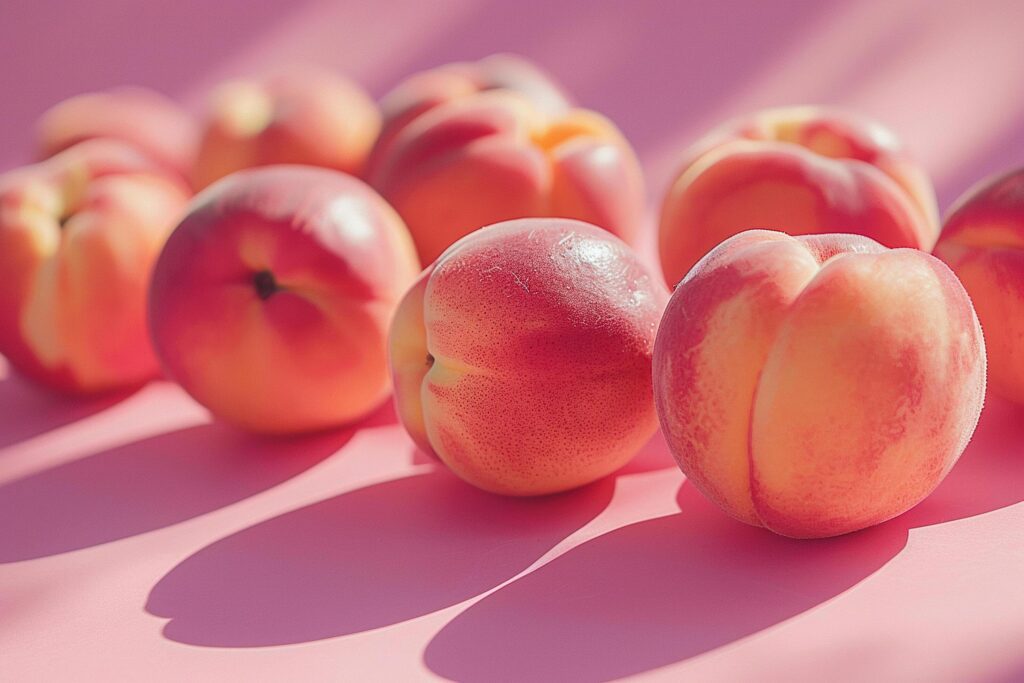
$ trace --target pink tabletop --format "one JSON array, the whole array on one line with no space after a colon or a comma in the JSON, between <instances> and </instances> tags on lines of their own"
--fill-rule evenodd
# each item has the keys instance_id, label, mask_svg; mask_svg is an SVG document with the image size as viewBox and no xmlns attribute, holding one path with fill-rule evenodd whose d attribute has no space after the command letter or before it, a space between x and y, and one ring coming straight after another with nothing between
<instances>
[{"instance_id":1,"label":"pink tabletop","mask_svg":"<svg viewBox=\"0 0 1024 683\"><path fill-rule=\"evenodd\" d=\"M418 454L387 406L352 429L288 440L251 438L218 424L174 386L158 381L130 395L86 401L53 398L3 370L0 389L0 680L509 680L598 681L633 676L651 680L1024 681L1024 410L990 397L974 441L936 494L908 514L868 531L825 541L797 542L731 521L702 499L674 466L659 435L617 475L567 495L512 501L474 491ZM610 115L636 144L648 174L652 207L663 192L681 148L719 119L763 106L813 102L852 106L891 124L934 175L943 209L975 179L1024 162L1024 6L1018 1L905 0L831 3L517 2L344 0L340 2L139 2L120 0L60 6L7 0L0 12L1 169L20 164L31 155L31 123L47 105L76 92L131 82L155 87L195 107L211 84L224 77L288 63L322 63L347 71L379 95L406 73L447 61L511 50L547 66L582 103Z\"/></svg>"}]
</instances>

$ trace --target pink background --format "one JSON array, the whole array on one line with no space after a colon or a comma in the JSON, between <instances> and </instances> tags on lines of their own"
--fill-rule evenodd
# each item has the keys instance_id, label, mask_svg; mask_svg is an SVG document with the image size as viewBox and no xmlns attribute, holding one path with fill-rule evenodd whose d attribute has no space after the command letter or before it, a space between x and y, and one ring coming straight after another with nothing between
<instances>
[{"instance_id":1,"label":"pink background","mask_svg":"<svg viewBox=\"0 0 1024 683\"><path fill-rule=\"evenodd\" d=\"M732 522L702 500L673 465L659 436L619 475L572 493L537 501L506 500L478 493L425 462L385 408L354 429L287 441L262 441L209 422L206 414L173 386L157 382L129 396L80 403L50 398L7 375L0 382L0 673L4 680L95 677L146 680L404 680L438 677L460 680L605 680L634 674L664 680L853 680L1020 681L1024 672L1024 412L992 398L964 459L935 495L905 516L869 531L822 542L795 542ZM933 173L943 209L976 178L1024 163L1024 3L931 1L766 3L377 1L259 3L113 0L65 5L6 0L0 8L0 169L28 159L32 122L47 105L76 92L132 82L155 87L195 107L217 79L287 63L320 62L345 70L379 95L411 70L499 51L519 51L547 67L581 103L609 114L636 145L648 173L652 205L664 190L679 151L711 124L759 106L813 102L845 104L887 121Z\"/></svg>"}]
</instances>

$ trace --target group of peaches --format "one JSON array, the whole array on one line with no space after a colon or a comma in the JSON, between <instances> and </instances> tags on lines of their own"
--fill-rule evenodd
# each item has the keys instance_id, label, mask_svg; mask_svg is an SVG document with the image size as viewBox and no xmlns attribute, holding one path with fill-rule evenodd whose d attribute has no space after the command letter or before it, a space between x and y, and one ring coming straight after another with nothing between
<instances>
[{"instance_id":1,"label":"group of peaches","mask_svg":"<svg viewBox=\"0 0 1024 683\"><path fill-rule=\"evenodd\" d=\"M472 485L503 495L541 495L581 486L621 468L660 427L688 480L734 518L795 538L847 533L897 516L927 496L955 464L977 425L986 389L986 354L992 390L1024 402L1024 171L982 183L958 203L941 227L931 182L884 127L844 112L807 106L764 111L724 124L691 146L662 204L658 240L661 274L633 251L644 234L645 188L636 155L612 121L573 105L551 78L522 58L501 55L416 73L375 104L360 87L336 74L311 69L222 84L199 121L153 91L126 89L75 96L43 114L36 132L39 162L0 175L0 351L18 372L59 391L83 394L136 386L163 373L219 418L253 432L288 434L354 423L394 394L400 420L416 444Z\"/></svg>"}]
</instances>

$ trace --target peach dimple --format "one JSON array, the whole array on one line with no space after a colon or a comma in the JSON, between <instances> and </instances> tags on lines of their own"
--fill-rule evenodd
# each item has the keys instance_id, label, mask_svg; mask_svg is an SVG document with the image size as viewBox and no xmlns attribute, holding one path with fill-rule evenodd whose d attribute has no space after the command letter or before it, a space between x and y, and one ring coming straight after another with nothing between
<instances>
[{"instance_id":1,"label":"peach dimple","mask_svg":"<svg viewBox=\"0 0 1024 683\"><path fill-rule=\"evenodd\" d=\"M654 352L654 387L660 420L673 453L690 481L732 516L791 537L835 536L882 522L912 507L936 487L963 451L980 414L985 382L985 351L977 318L961 284L938 260L915 250L889 250L866 238L853 235L815 235L796 238L770 231L748 231L731 238L710 252L677 287L664 316Z\"/></svg>"},{"instance_id":2,"label":"peach dimple","mask_svg":"<svg viewBox=\"0 0 1024 683\"><path fill-rule=\"evenodd\" d=\"M907 157L892 134L876 123L837 110L809 107L771 109L726 124L703 137L687 152L679 174L664 199L659 231L659 249L665 280L674 285L710 249L730 236L751 228L780 229L792 234L854 233L866 235L888 247L930 248L938 233L934 193L923 171Z\"/></svg>"},{"instance_id":3,"label":"peach dimple","mask_svg":"<svg viewBox=\"0 0 1024 683\"><path fill-rule=\"evenodd\" d=\"M656 428L651 390L650 361L657 321L668 293L624 243L594 226L566 219L523 219L492 225L465 237L449 249L407 294L391 326L390 345L399 416L418 446L437 457L462 478L483 489L509 495L538 495L578 487L611 472L632 457Z\"/></svg>"}]
</instances>

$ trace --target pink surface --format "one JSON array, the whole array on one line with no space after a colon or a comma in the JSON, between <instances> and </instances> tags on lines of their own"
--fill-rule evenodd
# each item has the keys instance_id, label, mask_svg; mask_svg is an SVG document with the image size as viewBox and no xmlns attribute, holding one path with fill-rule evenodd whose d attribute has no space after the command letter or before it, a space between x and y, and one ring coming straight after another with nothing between
<instances>
[{"instance_id":1,"label":"pink surface","mask_svg":"<svg viewBox=\"0 0 1024 683\"><path fill-rule=\"evenodd\" d=\"M258 440L209 422L205 413L173 386L157 382L129 396L82 403L46 397L9 375L0 382L0 679L110 678L143 680L413 680L603 680L635 674L654 680L853 680L1024 681L1024 411L991 398L971 448L940 490L914 511L872 530L822 542L794 542L729 521L688 487L658 438L619 475L568 495L539 500L506 500L473 491L418 455L387 407L358 428L294 440ZM318 61L347 70L379 95L405 73L445 61L508 50L524 53L548 67L582 103L610 114L638 146L655 198L664 190L680 148L721 118L761 106L807 102L847 104L891 123L935 175L943 208L975 178L1024 162L1024 7L1019 2L733 3L631 3L628 15L619 3L396 2L389 9L372 0L289 3L141 3L122 0L55 7L16 1L0 9L2 116L0 167L21 163L28 156L30 123L48 104L75 92L128 82L154 86L193 105L217 78L290 61Z\"/></svg>"}]
</instances>

